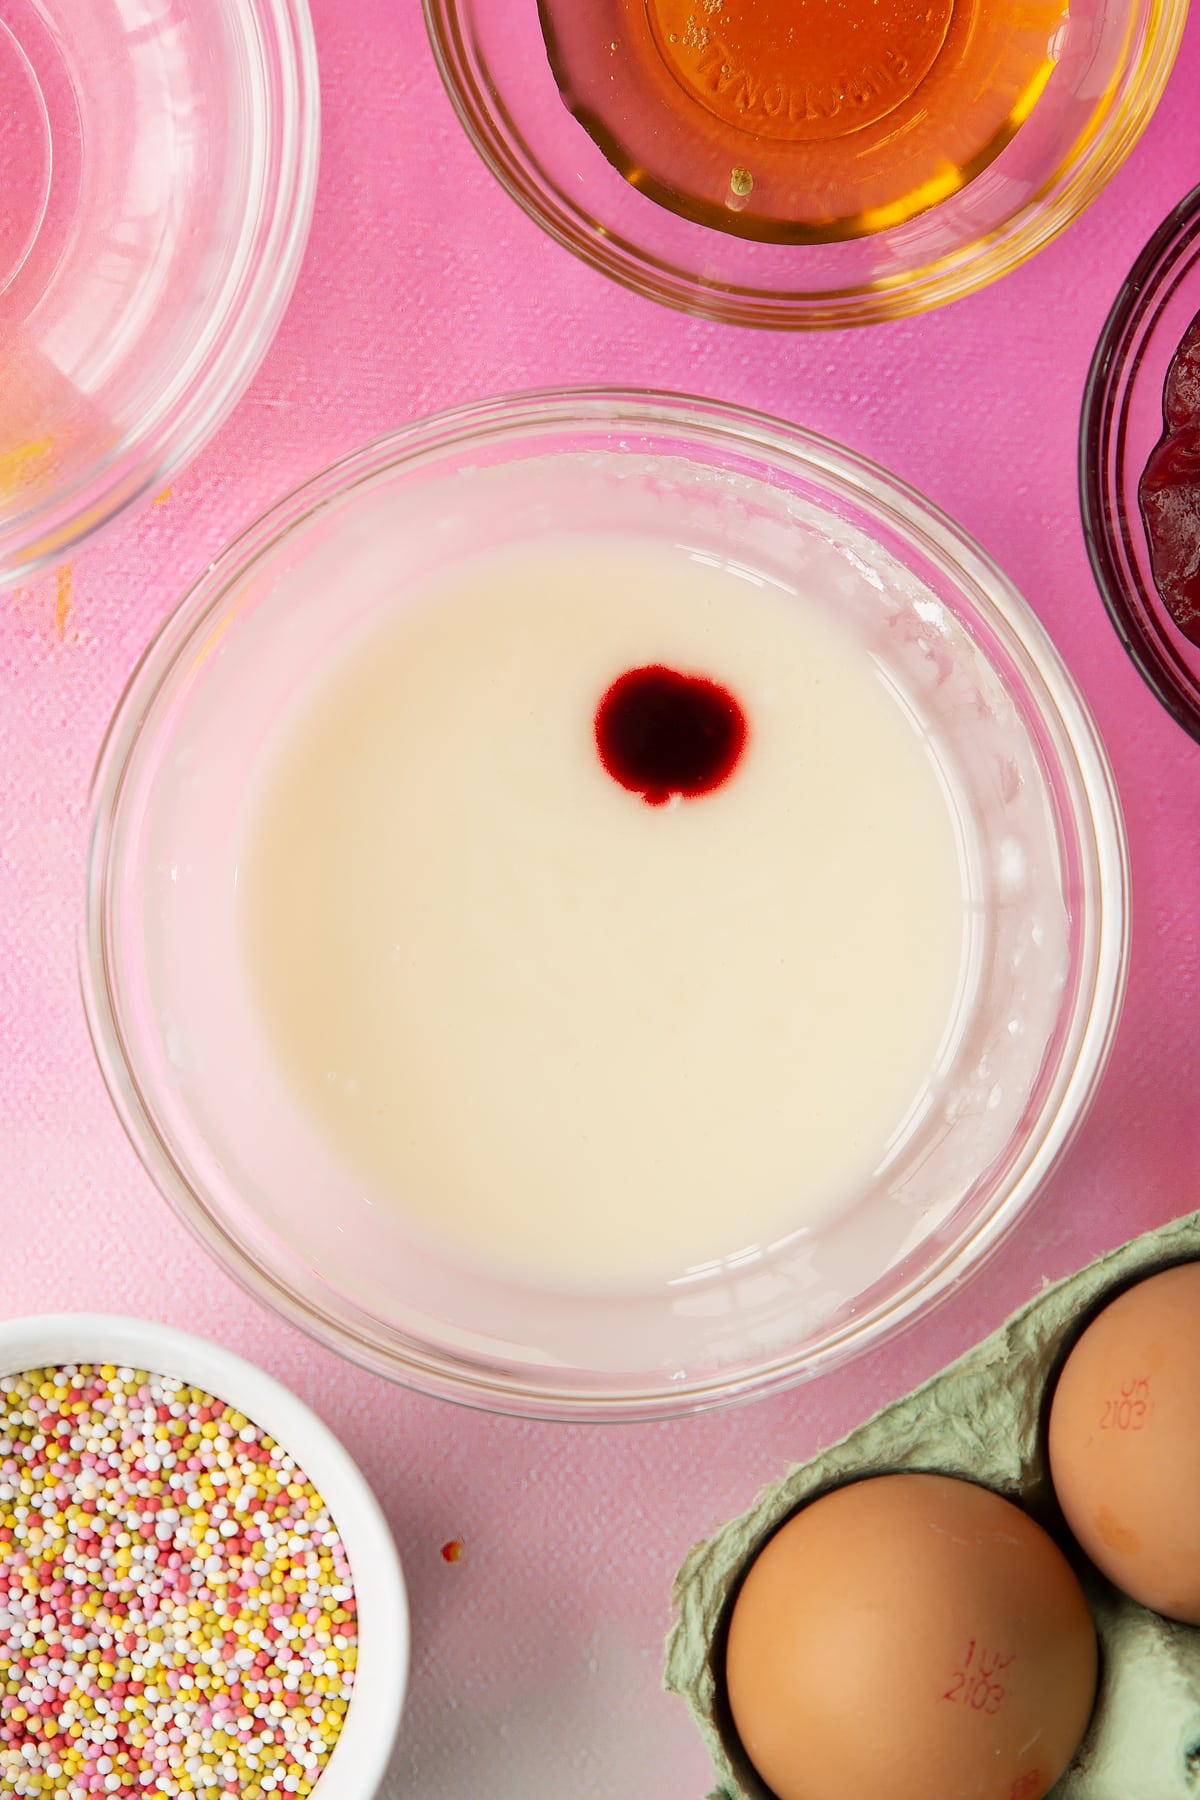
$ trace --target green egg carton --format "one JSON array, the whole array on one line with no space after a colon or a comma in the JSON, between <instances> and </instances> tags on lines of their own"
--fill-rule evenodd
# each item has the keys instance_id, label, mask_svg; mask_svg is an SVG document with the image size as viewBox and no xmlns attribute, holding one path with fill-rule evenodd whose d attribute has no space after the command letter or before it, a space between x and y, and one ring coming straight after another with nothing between
<instances>
[{"instance_id":1,"label":"green egg carton","mask_svg":"<svg viewBox=\"0 0 1200 1800\"><path fill-rule=\"evenodd\" d=\"M1086 1562L1066 1531L1054 1498L1046 1457L1045 1410L1058 1370L1086 1322L1122 1289L1173 1264L1200 1258L1200 1211L1139 1237L1037 1295L995 1332L937 1375L765 1490L751 1507L691 1550L676 1578L673 1597L677 1618L667 1642L666 1688L684 1698L709 1749L717 1779L709 1800L772 1800L741 1750L724 1702L721 1670L728 1613L743 1573L770 1536L797 1508L827 1490L864 1476L911 1470L945 1473L985 1485L1019 1504L1057 1539L1077 1568L1098 1630L1101 1666L1097 1702L1085 1741L1048 1800L1197 1800L1200 1795L1200 1630L1163 1619L1120 1594Z\"/></svg>"}]
</instances>

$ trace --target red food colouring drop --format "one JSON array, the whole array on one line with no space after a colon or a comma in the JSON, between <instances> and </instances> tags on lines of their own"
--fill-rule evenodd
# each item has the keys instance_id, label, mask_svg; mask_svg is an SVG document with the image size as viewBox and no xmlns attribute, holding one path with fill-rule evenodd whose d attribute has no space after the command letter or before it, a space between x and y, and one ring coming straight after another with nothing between
<instances>
[{"instance_id":1,"label":"red food colouring drop","mask_svg":"<svg viewBox=\"0 0 1200 1800\"><path fill-rule=\"evenodd\" d=\"M602 697L595 716L595 739L602 766L615 781L653 806L662 805L674 795L692 798L713 791L727 780L738 763L747 739L747 723L741 706L727 689L704 677L687 675L658 664L629 670L616 679Z\"/></svg>"},{"instance_id":2,"label":"red food colouring drop","mask_svg":"<svg viewBox=\"0 0 1200 1800\"><path fill-rule=\"evenodd\" d=\"M458 1537L446 1542L441 1549L441 1555L444 1561L452 1564L462 1561L466 1553L466 1547L464 1541Z\"/></svg>"},{"instance_id":3,"label":"red food colouring drop","mask_svg":"<svg viewBox=\"0 0 1200 1800\"><path fill-rule=\"evenodd\" d=\"M1172 359L1163 394L1164 430L1145 467L1138 485L1138 503L1150 550L1151 570L1156 590L1173 622L1190 641L1200 645L1200 314L1191 323Z\"/></svg>"}]
</instances>

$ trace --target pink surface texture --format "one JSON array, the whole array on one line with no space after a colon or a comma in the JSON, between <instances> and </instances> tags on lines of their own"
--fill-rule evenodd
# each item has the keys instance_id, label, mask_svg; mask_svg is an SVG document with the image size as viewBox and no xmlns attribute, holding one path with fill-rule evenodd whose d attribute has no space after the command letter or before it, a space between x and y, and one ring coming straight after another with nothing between
<instances>
[{"instance_id":1,"label":"pink surface texture","mask_svg":"<svg viewBox=\"0 0 1200 1800\"><path fill-rule=\"evenodd\" d=\"M407 1719L384 1797L418 1800L698 1800L708 1789L708 1762L681 1704L659 1691L671 1575L688 1547L785 1470L964 1349L1046 1281L1198 1203L1200 750L1166 717L1125 658L1095 593L1078 524L1075 434L1091 350L1119 284L1151 230L1199 177L1200 21L1193 21L1162 106L1132 157L1091 210L1048 250L989 290L923 318L837 334L768 335L686 319L617 289L541 236L480 165L440 89L416 0L314 0L325 109L324 160L315 226L298 289L273 351L230 423L171 491L54 574L0 598L0 1222L0 1304L7 1314L83 1308L131 1312L190 1325L263 1364L333 1424L376 1486L401 1546L414 1604L414 1668ZM272 499L340 453L427 410L510 388L595 381L684 389L776 412L878 459L948 510L1004 565L1047 624L1093 707L1116 770L1132 843L1134 922L1130 991L1115 1051L1096 1106L1066 1161L1007 1247L928 1322L851 1367L764 1402L665 1426L566 1428L506 1421L431 1402L358 1371L275 1320L206 1259L158 1197L124 1139L92 1061L76 980L88 780L106 722L141 648L195 573ZM457 1537L466 1555L448 1563L440 1547Z\"/></svg>"}]
</instances>

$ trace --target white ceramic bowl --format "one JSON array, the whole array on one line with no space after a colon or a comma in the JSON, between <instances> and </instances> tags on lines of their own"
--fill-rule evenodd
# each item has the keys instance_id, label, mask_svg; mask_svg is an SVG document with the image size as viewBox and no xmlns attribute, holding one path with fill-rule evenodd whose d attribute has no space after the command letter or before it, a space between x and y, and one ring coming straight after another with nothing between
<instances>
[{"instance_id":1,"label":"white ceramic bowl","mask_svg":"<svg viewBox=\"0 0 1200 1800\"><path fill-rule=\"evenodd\" d=\"M409 1662L409 1615L403 1574L389 1527L366 1480L335 1436L296 1396L258 1368L216 1344L156 1322L126 1317L82 1313L37 1316L0 1321L0 1374L79 1362L110 1363L179 1377L225 1401L268 1432L291 1455L327 1503L350 1561L357 1606L358 1659L352 1700L341 1733L313 1792L321 1800L367 1800L375 1793L389 1761L403 1707Z\"/></svg>"}]
</instances>

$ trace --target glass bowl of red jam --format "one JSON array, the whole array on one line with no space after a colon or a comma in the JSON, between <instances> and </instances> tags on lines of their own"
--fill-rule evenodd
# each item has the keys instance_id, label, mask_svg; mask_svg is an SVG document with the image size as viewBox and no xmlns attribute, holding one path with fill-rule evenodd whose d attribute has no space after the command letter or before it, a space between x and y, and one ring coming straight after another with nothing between
<instances>
[{"instance_id":1,"label":"glass bowl of red jam","mask_svg":"<svg viewBox=\"0 0 1200 1800\"><path fill-rule=\"evenodd\" d=\"M120 703L95 776L82 976L93 1041L120 1118L159 1188L220 1260L284 1315L368 1366L433 1394L533 1417L666 1417L776 1388L847 1359L930 1310L1018 1224L1085 1116L1107 1056L1126 978L1126 844L1110 771L1085 705L1042 627L1002 573L946 518L877 467L791 425L693 398L572 389L489 401L424 421L353 454L277 505L200 577L148 651Z\"/></svg>"},{"instance_id":2,"label":"glass bowl of red jam","mask_svg":"<svg viewBox=\"0 0 1200 1800\"><path fill-rule=\"evenodd\" d=\"M1182 34L1187 0L874 0L828 0L797 8L730 0L424 0L435 57L458 115L486 164L531 217L567 248L623 285L688 312L743 324L779 328L839 327L920 311L975 290L1027 258L1086 207L1128 153L1158 102Z\"/></svg>"},{"instance_id":3,"label":"glass bowl of red jam","mask_svg":"<svg viewBox=\"0 0 1200 1800\"><path fill-rule=\"evenodd\" d=\"M1117 297L1094 354L1084 397L1080 446L1080 490L1084 532L1096 580L1113 625L1137 669L1169 713L1200 742L1200 186L1179 203L1144 248Z\"/></svg>"}]
</instances>

